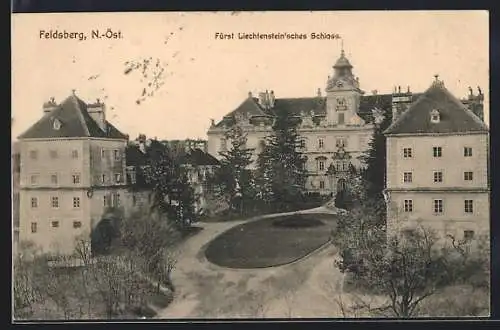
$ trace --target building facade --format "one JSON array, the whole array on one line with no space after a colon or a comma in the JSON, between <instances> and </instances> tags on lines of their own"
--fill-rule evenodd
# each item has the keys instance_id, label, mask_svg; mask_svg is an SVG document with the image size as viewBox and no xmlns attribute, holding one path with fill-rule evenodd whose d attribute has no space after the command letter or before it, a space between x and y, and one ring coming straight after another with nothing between
<instances>
[{"instance_id":1,"label":"building facade","mask_svg":"<svg viewBox=\"0 0 500 330\"><path fill-rule=\"evenodd\" d=\"M348 173L353 169L358 169L364 166L361 157L368 148L377 121L384 115L391 115L392 111L401 111L417 97L409 89L405 92L398 88L391 94L379 94L374 90L370 96L360 89L359 78L353 74L353 67L342 50L341 55L333 67L333 75L328 77L324 97L319 88L315 97L291 98L276 98L273 91L259 94L258 98L249 93L248 98L233 111L228 114L219 122L212 121L208 134L208 152L219 159L221 151L225 151L230 146L224 135L227 129L236 124L241 126L247 135L247 147L254 149L252 168L255 167L257 158L265 142L265 137L271 135L274 111L284 107L294 116L300 118L299 132L303 141L302 150L307 158L306 169L308 174L306 190L324 195L333 194L346 186Z\"/></svg>"},{"instance_id":2,"label":"building facade","mask_svg":"<svg viewBox=\"0 0 500 330\"><path fill-rule=\"evenodd\" d=\"M93 104L87 104L77 97L74 93L58 105L53 99L43 105L44 116L19 137L20 171L20 241L32 241L42 252L72 254L75 243L75 238L81 235L88 237L108 207L119 207L126 194L125 152L128 136L122 133L106 120L105 105L98 101Z\"/></svg>"},{"instance_id":3,"label":"building facade","mask_svg":"<svg viewBox=\"0 0 500 330\"><path fill-rule=\"evenodd\" d=\"M19 236L20 214L20 160L19 145L17 141L12 144L11 158L12 176L12 213L13 217L12 221L13 239L13 251L15 252L19 242Z\"/></svg>"},{"instance_id":4,"label":"building facade","mask_svg":"<svg viewBox=\"0 0 500 330\"><path fill-rule=\"evenodd\" d=\"M489 148L489 134L487 125L483 121L482 107L472 100L482 101L482 92L476 97L472 93L467 100L459 100L451 94L437 76L432 85L406 111L393 117L393 124L385 131L387 150L386 195L388 203L387 224L388 233L393 234L420 226L429 227L442 234L449 235L461 240L489 233ZM465 106L473 104L473 108Z\"/></svg>"}]
</instances>

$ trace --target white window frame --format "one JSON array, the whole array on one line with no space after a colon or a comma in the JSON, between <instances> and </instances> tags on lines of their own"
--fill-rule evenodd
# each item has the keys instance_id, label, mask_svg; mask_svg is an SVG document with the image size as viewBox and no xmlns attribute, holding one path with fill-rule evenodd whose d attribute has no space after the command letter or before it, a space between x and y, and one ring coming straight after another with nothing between
<instances>
[{"instance_id":1,"label":"white window frame","mask_svg":"<svg viewBox=\"0 0 500 330\"><path fill-rule=\"evenodd\" d=\"M474 212L474 200L470 199L466 199L465 201L464 199L464 213L469 214L473 214Z\"/></svg>"},{"instance_id":2,"label":"white window frame","mask_svg":"<svg viewBox=\"0 0 500 330\"><path fill-rule=\"evenodd\" d=\"M472 149L474 148L470 147L464 147L464 157L472 157L473 155L473 151Z\"/></svg>"},{"instance_id":3,"label":"white window frame","mask_svg":"<svg viewBox=\"0 0 500 330\"><path fill-rule=\"evenodd\" d=\"M30 185L38 185L39 183L39 176L40 178L39 174L31 174L30 177ZM36 180L33 180L34 179Z\"/></svg>"},{"instance_id":4,"label":"white window frame","mask_svg":"<svg viewBox=\"0 0 500 330\"><path fill-rule=\"evenodd\" d=\"M59 157L58 158L58 153L57 149L50 149L49 151L49 155L51 159L58 159Z\"/></svg>"},{"instance_id":5,"label":"white window frame","mask_svg":"<svg viewBox=\"0 0 500 330\"><path fill-rule=\"evenodd\" d=\"M404 148L403 149L403 158L412 158L413 154L412 152L413 152L412 148L410 147L406 147Z\"/></svg>"},{"instance_id":6,"label":"white window frame","mask_svg":"<svg viewBox=\"0 0 500 330\"><path fill-rule=\"evenodd\" d=\"M51 174L51 178L50 180L51 184L53 184L57 185L58 183L58 176L56 172L55 174ZM53 180L54 178L55 176L55 181Z\"/></svg>"},{"instance_id":7,"label":"white window frame","mask_svg":"<svg viewBox=\"0 0 500 330\"><path fill-rule=\"evenodd\" d=\"M122 183L122 174L120 173L115 173L114 176L115 183Z\"/></svg>"},{"instance_id":8,"label":"white window frame","mask_svg":"<svg viewBox=\"0 0 500 330\"><path fill-rule=\"evenodd\" d=\"M434 146L433 149L433 157L436 158L441 158L442 156L442 147L440 146Z\"/></svg>"},{"instance_id":9,"label":"white window frame","mask_svg":"<svg viewBox=\"0 0 500 330\"><path fill-rule=\"evenodd\" d=\"M80 197L76 196L77 197L73 197L73 208L76 209L80 209L81 204L81 200Z\"/></svg>"},{"instance_id":10,"label":"white window frame","mask_svg":"<svg viewBox=\"0 0 500 330\"><path fill-rule=\"evenodd\" d=\"M72 176L72 180L73 184L80 184L81 182L81 177L80 173L73 173Z\"/></svg>"},{"instance_id":11,"label":"white window frame","mask_svg":"<svg viewBox=\"0 0 500 330\"><path fill-rule=\"evenodd\" d=\"M404 172L403 173L403 183L412 183L413 181L413 172L411 171L406 171ZM407 180L408 179L410 180Z\"/></svg>"},{"instance_id":12,"label":"white window frame","mask_svg":"<svg viewBox=\"0 0 500 330\"><path fill-rule=\"evenodd\" d=\"M464 174L463 179L464 177L464 181L473 181L473 176L474 178L473 171L465 171Z\"/></svg>"},{"instance_id":13,"label":"white window frame","mask_svg":"<svg viewBox=\"0 0 500 330\"><path fill-rule=\"evenodd\" d=\"M79 154L78 149L73 149L71 153L71 157L74 159L78 159L79 158Z\"/></svg>"},{"instance_id":14,"label":"white window frame","mask_svg":"<svg viewBox=\"0 0 500 330\"><path fill-rule=\"evenodd\" d=\"M443 183L444 179L444 175L442 170L437 170L433 172L433 182L436 183Z\"/></svg>"},{"instance_id":15,"label":"white window frame","mask_svg":"<svg viewBox=\"0 0 500 330\"><path fill-rule=\"evenodd\" d=\"M436 215L440 215L444 214L444 200L442 199L433 199L433 206L432 204L433 209L433 213Z\"/></svg>"},{"instance_id":16,"label":"white window frame","mask_svg":"<svg viewBox=\"0 0 500 330\"><path fill-rule=\"evenodd\" d=\"M50 198L51 204L51 208L56 209L58 209L60 205L59 196L51 196L51 200ZM54 206L55 205L57 206Z\"/></svg>"},{"instance_id":17,"label":"white window frame","mask_svg":"<svg viewBox=\"0 0 500 330\"><path fill-rule=\"evenodd\" d=\"M31 208L38 208L38 197L32 197L31 196L30 201Z\"/></svg>"},{"instance_id":18,"label":"white window frame","mask_svg":"<svg viewBox=\"0 0 500 330\"><path fill-rule=\"evenodd\" d=\"M318 137L318 149L324 149L325 145L325 138L323 137Z\"/></svg>"},{"instance_id":19,"label":"white window frame","mask_svg":"<svg viewBox=\"0 0 500 330\"><path fill-rule=\"evenodd\" d=\"M30 150L29 153L29 158L33 160L34 160L38 159L38 150L34 149L36 150Z\"/></svg>"},{"instance_id":20,"label":"white window frame","mask_svg":"<svg viewBox=\"0 0 500 330\"><path fill-rule=\"evenodd\" d=\"M413 211L413 200L411 199L405 199L403 202L403 208L404 212L408 213L412 213Z\"/></svg>"}]
</instances>

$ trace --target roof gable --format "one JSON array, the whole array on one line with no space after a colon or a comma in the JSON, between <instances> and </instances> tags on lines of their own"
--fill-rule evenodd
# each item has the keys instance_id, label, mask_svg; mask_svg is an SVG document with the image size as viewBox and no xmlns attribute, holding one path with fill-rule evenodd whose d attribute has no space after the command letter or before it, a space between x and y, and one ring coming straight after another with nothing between
<instances>
[{"instance_id":1,"label":"roof gable","mask_svg":"<svg viewBox=\"0 0 500 330\"><path fill-rule=\"evenodd\" d=\"M389 135L394 134L427 134L454 133L477 132L488 132L487 125L471 111L459 100L448 91L441 82L436 82L428 89L393 123L389 127L384 133ZM440 118L438 122L431 122L431 112L437 109Z\"/></svg>"},{"instance_id":2,"label":"roof gable","mask_svg":"<svg viewBox=\"0 0 500 330\"><path fill-rule=\"evenodd\" d=\"M60 138L83 137L95 137L121 139L127 139L126 135L122 133L115 127L106 121L107 127L106 131L102 130L96 122L90 115L87 110L87 104L73 94L67 98L51 112L47 113L27 130L19 136L19 139L40 138ZM54 121L58 121L60 124L55 130Z\"/></svg>"}]
</instances>

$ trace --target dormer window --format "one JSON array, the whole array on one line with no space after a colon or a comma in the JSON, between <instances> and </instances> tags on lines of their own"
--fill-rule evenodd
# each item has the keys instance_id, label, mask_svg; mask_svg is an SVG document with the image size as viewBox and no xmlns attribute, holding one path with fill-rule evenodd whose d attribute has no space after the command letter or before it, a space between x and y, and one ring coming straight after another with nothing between
<instances>
[{"instance_id":1,"label":"dormer window","mask_svg":"<svg viewBox=\"0 0 500 330\"><path fill-rule=\"evenodd\" d=\"M61 123L57 118L53 120L53 129L55 130L59 130L61 126Z\"/></svg>"},{"instance_id":2,"label":"dormer window","mask_svg":"<svg viewBox=\"0 0 500 330\"><path fill-rule=\"evenodd\" d=\"M438 110L435 109L431 111L431 122L434 123L439 123L440 121L440 114Z\"/></svg>"}]
</instances>

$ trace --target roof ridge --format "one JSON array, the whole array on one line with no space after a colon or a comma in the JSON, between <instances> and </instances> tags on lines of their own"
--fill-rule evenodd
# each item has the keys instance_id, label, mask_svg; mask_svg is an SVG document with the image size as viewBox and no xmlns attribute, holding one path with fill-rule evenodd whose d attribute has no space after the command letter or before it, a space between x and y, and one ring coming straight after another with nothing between
<instances>
[{"instance_id":1,"label":"roof ridge","mask_svg":"<svg viewBox=\"0 0 500 330\"><path fill-rule=\"evenodd\" d=\"M78 116L81 123L83 125L84 131L86 134L86 136L90 136L90 132L89 130L83 114L83 112L82 114L83 109L81 109L80 105L76 96L74 95L72 95L68 97L72 99L71 100L76 106Z\"/></svg>"}]
</instances>

